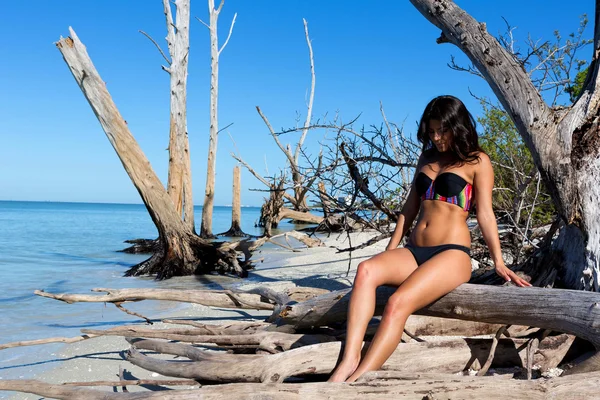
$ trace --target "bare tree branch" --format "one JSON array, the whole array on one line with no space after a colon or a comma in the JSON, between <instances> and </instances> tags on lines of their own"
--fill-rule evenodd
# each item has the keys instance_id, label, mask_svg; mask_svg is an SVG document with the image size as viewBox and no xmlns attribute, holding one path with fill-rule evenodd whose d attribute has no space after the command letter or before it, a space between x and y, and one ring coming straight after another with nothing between
<instances>
[{"instance_id":1,"label":"bare tree branch","mask_svg":"<svg viewBox=\"0 0 600 400\"><path fill-rule=\"evenodd\" d=\"M225 48L228 43L230 38L232 34L233 28L237 17L237 13L235 13L231 24L228 36L227 36L226 40L219 51L218 50L219 57L221 53Z\"/></svg>"},{"instance_id":2,"label":"bare tree branch","mask_svg":"<svg viewBox=\"0 0 600 400\"><path fill-rule=\"evenodd\" d=\"M299 155L300 153L300 149L302 146L306 137L312 116L312 112L314 97L316 78L314 66L314 62L312 46L308 30L308 23L304 18L303 20L306 40L309 51L310 64L311 74L311 86L308 105L307 108L307 114L302 133L301 137L297 145L294 156L294 160L297 165L298 162Z\"/></svg>"},{"instance_id":3,"label":"bare tree branch","mask_svg":"<svg viewBox=\"0 0 600 400\"><path fill-rule=\"evenodd\" d=\"M149 35L145 32L141 30L139 30L139 32L148 38L156 47L159 51L162 56L169 65L172 63L163 51L155 40Z\"/></svg>"}]
</instances>

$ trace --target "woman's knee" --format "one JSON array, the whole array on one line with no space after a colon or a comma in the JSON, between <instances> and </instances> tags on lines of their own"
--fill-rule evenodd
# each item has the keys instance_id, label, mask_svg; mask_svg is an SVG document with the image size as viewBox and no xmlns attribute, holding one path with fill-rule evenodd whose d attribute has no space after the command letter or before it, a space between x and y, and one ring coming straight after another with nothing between
<instances>
[{"instance_id":1,"label":"woman's knee","mask_svg":"<svg viewBox=\"0 0 600 400\"><path fill-rule=\"evenodd\" d=\"M410 297L406 294L400 293L396 293L389 297L387 302L382 316L385 318L407 318L413 311L412 303Z\"/></svg>"},{"instance_id":2,"label":"woman's knee","mask_svg":"<svg viewBox=\"0 0 600 400\"><path fill-rule=\"evenodd\" d=\"M369 259L362 262L358 265L354 283L356 285L374 283L376 278L376 273L375 271L377 267L373 261Z\"/></svg>"}]
</instances>

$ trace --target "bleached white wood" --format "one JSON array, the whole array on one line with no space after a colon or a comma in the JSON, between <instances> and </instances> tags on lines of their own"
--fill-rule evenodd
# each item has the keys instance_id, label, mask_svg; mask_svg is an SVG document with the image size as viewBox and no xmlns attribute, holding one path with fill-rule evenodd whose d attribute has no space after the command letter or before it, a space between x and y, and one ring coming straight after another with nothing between
<instances>
[{"instance_id":1,"label":"bleached white wood","mask_svg":"<svg viewBox=\"0 0 600 400\"><path fill-rule=\"evenodd\" d=\"M220 54L229 41L237 15L237 12L233 18L228 37L221 49L219 49L217 28L218 24L218 18L224 4L224 0L220 2L219 6L215 10L214 0L208 0L209 17L210 19L208 25L204 23L208 27L210 35L211 71L210 104L209 146L207 160L207 170L205 192L203 206L200 236L206 238L213 237L212 228L212 223L214 200L216 161L218 138L218 96L219 74L219 60Z\"/></svg>"},{"instance_id":2,"label":"bleached white wood","mask_svg":"<svg viewBox=\"0 0 600 400\"><path fill-rule=\"evenodd\" d=\"M191 165L187 127L187 87L189 44L190 0L175 0L173 3L175 7L175 20L173 16L170 0L163 0L163 6L167 30L166 38L171 59L168 71L170 75L170 107L169 152L169 169L167 185L167 190L176 208L177 213L183 216L184 222L189 229L194 231L193 196L192 192Z\"/></svg>"}]
</instances>

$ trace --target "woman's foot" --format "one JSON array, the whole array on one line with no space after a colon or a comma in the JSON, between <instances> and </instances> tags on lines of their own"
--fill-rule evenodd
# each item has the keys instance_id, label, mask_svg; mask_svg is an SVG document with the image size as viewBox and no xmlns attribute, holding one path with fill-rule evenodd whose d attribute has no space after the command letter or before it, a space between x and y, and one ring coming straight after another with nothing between
<instances>
[{"instance_id":1,"label":"woman's foot","mask_svg":"<svg viewBox=\"0 0 600 400\"><path fill-rule=\"evenodd\" d=\"M351 376L357 368L360 362L360 358L356 358L356 359L348 361L344 360L338 365L334 372L328 380L328 382L345 382L347 378Z\"/></svg>"}]
</instances>

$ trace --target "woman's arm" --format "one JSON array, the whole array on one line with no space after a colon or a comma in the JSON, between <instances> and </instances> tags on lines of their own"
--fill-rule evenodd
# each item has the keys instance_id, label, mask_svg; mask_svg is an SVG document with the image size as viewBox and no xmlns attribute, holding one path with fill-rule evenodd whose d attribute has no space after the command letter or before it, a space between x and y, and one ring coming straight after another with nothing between
<instances>
[{"instance_id":1,"label":"woman's arm","mask_svg":"<svg viewBox=\"0 0 600 400\"><path fill-rule=\"evenodd\" d=\"M408 197L402 208L397 220L395 229L385 250L391 250L397 248L400 242L412 224L418 212L420 205L420 201L413 184Z\"/></svg>"},{"instance_id":2,"label":"woman's arm","mask_svg":"<svg viewBox=\"0 0 600 400\"><path fill-rule=\"evenodd\" d=\"M474 192L477 203L477 220L485 241L489 249L497 274L508 281L512 281L519 286L532 286L528 282L521 278L505 266L502 256L496 220L492 206L492 191L494 183L494 174L492 165L488 156L484 153L480 153L480 160L476 168L473 185Z\"/></svg>"},{"instance_id":3,"label":"woman's arm","mask_svg":"<svg viewBox=\"0 0 600 400\"><path fill-rule=\"evenodd\" d=\"M421 156L418 161L408 197L407 198L398 217L394 231L386 248L386 250L391 250L397 248L400 242L412 224L418 213L420 206L420 199L415 188L415 179L421 168L423 160L423 156Z\"/></svg>"}]
</instances>

